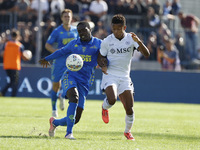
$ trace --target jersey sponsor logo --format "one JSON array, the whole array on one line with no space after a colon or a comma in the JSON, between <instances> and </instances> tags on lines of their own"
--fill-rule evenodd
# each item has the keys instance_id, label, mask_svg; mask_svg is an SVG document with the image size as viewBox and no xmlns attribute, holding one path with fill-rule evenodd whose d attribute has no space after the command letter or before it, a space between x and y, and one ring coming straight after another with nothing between
<instances>
[{"instance_id":1,"label":"jersey sponsor logo","mask_svg":"<svg viewBox=\"0 0 200 150\"><path fill-rule=\"evenodd\" d=\"M131 47L127 47L129 48L122 48L118 49L118 47L116 50L112 48L110 51L112 54L116 53L117 54L122 53L126 53L131 51Z\"/></svg>"},{"instance_id":2,"label":"jersey sponsor logo","mask_svg":"<svg viewBox=\"0 0 200 150\"><path fill-rule=\"evenodd\" d=\"M92 57L91 55L80 55L82 58L84 62L91 62L92 60L91 56Z\"/></svg>"},{"instance_id":3,"label":"jersey sponsor logo","mask_svg":"<svg viewBox=\"0 0 200 150\"><path fill-rule=\"evenodd\" d=\"M66 45L68 43L74 39L75 38L65 38L62 40L62 44Z\"/></svg>"}]
</instances>

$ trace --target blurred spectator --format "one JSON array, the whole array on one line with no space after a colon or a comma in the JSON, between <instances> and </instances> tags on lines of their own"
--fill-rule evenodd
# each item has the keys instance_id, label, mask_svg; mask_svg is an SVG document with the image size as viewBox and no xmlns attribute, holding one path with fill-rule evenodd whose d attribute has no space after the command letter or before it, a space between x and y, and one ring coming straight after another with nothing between
<instances>
[{"instance_id":1,"label":"blurred spectator","mask_svg":"<svg viewBox=\"0 0 200 150\"><path fill-rule=\"evenodd\" d=\"M149 0L144 0L146 1L142 0L137 0L137 5L140 11L141 11L141 15L143 16L147 14L147 10L150 5L151 5L151 1Z\"/></svg>"},{"instance_id":2,"label":"blurred spectator","mask_svg":"<svg viewBox=\"0 0 200 150\"><path fill-rule=\"evenodd\" d=\"M89 11L89 7L91 2L91 0L80 0L80 5L81 5L80 9L79 13L80 11L79 16L80 14L80 18L81 22L83 20L89 20L89 16L85 14L85 13Z\"/></svg>"},{"instance_id":3,"label":"blurred spectator","mask_svg":"<svg viewBox=\"0 0 200 150\"><path fill-rule=\"evenodd\" d=\"M181 71L180 61L179 57L179 53L177 49L174 44L174 41L171 39L167 39L165 42L165 47L161 46L159 46L157 52L158 52L157 57L158 62L161 63L161 66L163 70L174 71Z\"/></svg>"},{"instance_id":4,"label":"blurred spectator","mask_svg":"<svg viewBox=\"0 0 200 150\"><path fill-rule=\"evenodd\" d=\"M90 5L89 10L88 12L85 12L85 15L89 15L91 19L92 23L93 21L96 27L98 22L98 21L102 21L104 22L106 18L106 16L108 9L107 3L103 0L95 0L93 1L92 1Z\"/></svg>"},{"instance_id":5,"label":"blurred spectator","mask_svg":"<svg viewBox=\"0 0 200 150\"><path fill-rule=\"evenodd\" d=\"M108 36L108 33L104 26L103 22L99 21L97 24L97 31L93 33L93 36L103 40L104 38Z\"/></svg>"},{"instance_id":6,"label":"blurred spectator","mask_svg":"<svg viewBox=\"0 0 200 150\"><path fill-rule=\"evenodd\" d=\"M114 9L117 2L117 0L105 0L106 4L107 2L108 8L108 12L107 13L112 15L113 13L114 15Z\"/></svg>"},{"instance_id":7,"label":"blurred spectator","mask_svg":"<svg viewBox=\"0 0 200 150\"><path fill-rule=\"evenodd\" d=\"M79 13L79 2L76 0L65 0L65 8L67 9L71 9L74 15L80 14Z\"/></svg>"},{"instance_id":8,"label":"blurred spectator","mask_svg":"<svg viewBox=\"0 0 200 150\"><path fill-rule=\"evenodd\" d=\"M181 5L179 0L173 0L172 4L172 8L171 13L173 15L178 15L179 12L181 8Z\"/></svg>"},{"instance_id":9,"label":"blurred spectator","mask_svg":"<svg viewBox=\"0 0 200 150\"><path fill-rule=\"evenodd\" d=\"M0 13L2 14L6 14L8 12L14 12L15 10L15 8L17 0L1 0L0 7Z\"/></svg>"},{"instance_id":10,"label":"blurred spectator","mask_svg":"<svg viewBox=\"0 0 200 150\"><path fill-rule=\"evenodd\" d=\"M158 27L160 23L160 19L158 15L156 13L155 15L155 10L151 7L149 7L148 10L147 19L146 17L147 21L147 27Z\"/></svg>"},{"instance_id":11,"label":"blurred spectator","mask_svg":"<svg viewBox=\"0 0 200 150\"><path fill-rule=\"evenodd\" d=\"M34 26L35 24L36 23L38 14L39 6L40 4L40 8L42 12L43 18L43 20L45 20L48 14L49 10L49 5L48 0L39 0L41 1L35 0L31 0L30 3L31 1L29 9L31 17L30 15L30 18Z\"/></svg>"},{"instance_id":12,"label":"blurred spectator","mask_svg":"<svg viewBox=\"0 0 200 150\"><path fill-rule=\"evenodd\" d=\"M16 4L17 0L1 0L0 3L0 33L10 28L16 27L15 26L15 21L16 21L15 17L16 13L15 12Z\"/></svg>"},{"instance_id":13,"label":"blurred spectator","mask_svg":"<svg viewBox=\"0 0 200 150\"><path fill-rule=\"evenodd\" d=\"M155 13L154 9L152 7L148 7L148 12L146 16L145 15L143 21L142 19L143 23L142 21L143 26L142 27L144 28L140 28L140 32L142 33L144 37L144 41L145 43L147 42L147 38L148 38L151 32L156 32L156 31L160 24L160 19L158 15L156 14Z\"/></svg>"},{"instance_id":14,"label":"blurred spectator","mask_svg":"<svg viewBox=\"0 0 200 150\"><path fill-rule=\"evenodd\" d=\"M127 13L125 14L130 15L139 15L139 9L137 5L136 6L136 1L134 0L128 0L126 4L128 6L127 9Z\"/></svg>"},{"instance_id":15,"label":"blurred spectator","mask_svg":"<svg viewBox=\"0 0 200 150\"><path fill-rule=\"evenodd\" d=\"M186 59L188 60L192 60L197 58L197 54L198 38L198 31L199 31L198 27L200 23L200 22L199 18L193 15L186 15L185 13L181 12L180 13L179 11L178 16L180 20L181 26L183 27L185 34L185 44L186 56L187 54Z\"/></svg>"},{"instance_id":16,"label":"blurred spectator","mask_svg":"<svg viewBox=\"0 0 200 150\"><path fill-rule=\"evenodd\" d=\"M161 6L159 2L159 0L152 0L152 2L150 6L155 10L155 14L160 15L161 15Z\"/></svg>"},{"instance_id":17,"label":"blurred spectator","mask_svg":"<svg viewBox=\"0 0 200 150\"><path fill-rule=\"evenodd\" d=\"M175 37L176 38L175 41L175 45L177 48L179 52L179 57L181 62L185 61L186 57L185 59L186 54L185 53L185 49L184 45L185 41L181 33L177 33Z\"/></svg>"},{"instance_id":18,"label":"blurred spectator","mask_svg":"<svg viewBox=\"0 0 200 150\"><path fill-rule=\"evenodd\" d=\"M53 16L55 23L56 21L56 23L58 27L61 23L62 22L60 16L61 12L65 9L65 5L64 0L52 0L50 4L51 11L51 15ZM45 19L48 19L45 21L48 21L49 17Z\"/></svg>"},{"instance_id":19,"label":"blurred spectator","mask_svg":"<svg viewBox=\"0 0 200 150\"><path fill-rule=\"evenodd\" d=\"M166 0L163 6L163 14L164 16L170 14L170 13L172 10L172 5L171 0Z\"/></svg>"},{"instance_id":20,"label":"blurred spectator","mask_svg":"<svg viewBox=\"0 0 200 150\"><path fill-rule=\"evenodd\" d=\"M44 24L42 31L43 29L43 34L42 39L43 43L42 41L42 52L41 56L42 58L47 56L48 55L52 54L50 52L46 50L45 45L46 42L48 38L57 25L56 26L56 22L53 21L53 18L49 17L46 22L45 25Z\"/></svg>"},{"instance_id":21,"label":"blurred spectator","mask_svg":"<svg viewBox=\"0 0 200 150\"><path fill-rule=\"evenodd\" d=\"M146 44L148 49L149 49L151 55L148 57L148 60L157 60L157 36L155 32L151 32L151 33L148 39L147 44Z\"/></svg>"},{"instance_id":22,"label":"blurred spectator","mask_svg":"<svg viewBox=\"0 0 200 150\"><path fill-rule=\"evenodd\" d=\"M166 24L162 22L162 24L161 22L158 28L158 32L157 36L158 38L157 39L158 45L164 45L164 41L167 39L171 38L172 34L170 30Z\"/></svg>"},{"instance_id":23,"label":"blurred spectator","mask_svg":"<svg viewBox=\"0 0 200 150\"><path fill-rule=\"evenodd\" d=\"M162 17L165 22L165 23L169 23L170 20L174 20L175 19L174 15L171 14L172 10L172 4L171 0L166 0L163 6L163 15L162 13L163 16Z\"/></svg>"},{"instance_id":24,"label":"blurred spectator","mask_svg":"<svg viewBox=\"0 0 200 150\"><path fill-rule=\"evenodd\" d=\"M28 60L26 56L26 55L23 54L24 48L24 46L19 42L20 36L20 35L19 31L15 30L12 30L11 35L11 40L7 41L3 47L3 51L1 52L0 56L3 56L3 68L6 72L7 76L10 78L10 82L6 84L6 85L2 90L0 93L0 96L5 96L7 92L10 87L12 88L12 92L11 96L14 97L16 96L18 88L19 74L20 69L21 71L21 58L25 60Z\"/></svg>"},{"instance_id":25,"label":"blurred spectator","mask_svg":"<svg viewBox=\"0 0 200 150\"><path fill-rule=\"evenodd\" d=\"M18 19L17 17L18 21L22 21L26 22L28 19L27 13L29 4L29 1L25 0L18 0L18 1L16 5L16 9L17 15Z\"/></svg>"},{"instance_id":26,"label":"blurred spectator","mask_svg":"<svg viewBox=\"0 0 200 150\"><path fill-rule=\"evenodd\" d=\"M117 0L116 4L114 8L114 14L126 14L127 10L127 8L126 8L124 0Z\"/></svg>"}]
</instances>

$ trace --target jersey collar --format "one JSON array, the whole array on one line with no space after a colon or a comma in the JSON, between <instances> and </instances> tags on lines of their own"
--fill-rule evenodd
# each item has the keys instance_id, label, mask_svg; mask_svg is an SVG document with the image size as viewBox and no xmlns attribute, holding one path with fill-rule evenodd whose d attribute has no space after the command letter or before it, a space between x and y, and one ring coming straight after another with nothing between
<instances>
[{"instance_id":1,"label":"jersey collar","mask_svg":"<svg viewBox=\"0 0 200 150\"><path fill-rule=\"evenodd\" d=\"M94 40L94 37L92 36L90 41L88 42L81 42L80 37L78 37L77 42L79 44L83 44L83 43L87 44L92 45Z\"/></svg>"},{"instance_id":2,"label":"jersey collar","mask_svg":"<svg viewBox=\"0 0 200 150\"><path fill-rule=\"evenodd\" d=\"M119 39L117 39L113 33L111 35L113 39L114 37L114 39L119 41ZM127 35L126 31L124 34L124 38L122 40L127 36Z\"/></svg>"}]
</instances>

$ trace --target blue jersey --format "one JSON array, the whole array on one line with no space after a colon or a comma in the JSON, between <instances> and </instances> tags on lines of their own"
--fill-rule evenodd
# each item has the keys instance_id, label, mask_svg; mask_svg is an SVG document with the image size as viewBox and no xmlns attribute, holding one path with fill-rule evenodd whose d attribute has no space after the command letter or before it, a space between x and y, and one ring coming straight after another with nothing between
<instances>
[{"instance_id":1,"label":"blue jersey","mask_svg":"<svg viewBox=\"0 0 200 150\"><path fill-rule=\"evenodd\" d=\"M54 30L53 31L49 37L47 41L47 43L51 45L55 45L55 48L58 49L62 48L63 47L67 44L72 40L78 37L78 35L77 28L74 26L70 26L70 30L68 31L64 29L63 25L61 25ZM51 69L51 78L53 82L58 82L61 78L63 73L66 69L66 65L65 64L66 60L66 56L64 56L57 59L56 58L53 62Z\"/></svg>"},{"instance_id":2,"label":"blue jersey","mask_svg":"<svg viewBox=\"0 0 200 150\"><path fill-rule=\"evenodd\" d=\"M97 65L97 59L100 47L101 41L100 39L93 37L92 38L90 42L81 42L80 38L78 38L72 41L66 45L66 46L46 57L45 58L47 61L58 58L63 56L67 56L73 53L78 54L81 56L84 62L83 66L79 71L75 72L68 70L64 72L68 74L69 75L75 77L77 81L83 84L89 85L91 77L94 72L94 69Z\"/></svg>"}]
</instances>

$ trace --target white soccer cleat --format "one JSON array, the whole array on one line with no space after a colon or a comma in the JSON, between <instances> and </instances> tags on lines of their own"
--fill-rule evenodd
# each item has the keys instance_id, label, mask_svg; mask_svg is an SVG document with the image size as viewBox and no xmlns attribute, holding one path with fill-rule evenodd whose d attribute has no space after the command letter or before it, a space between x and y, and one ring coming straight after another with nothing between
<instances>
[{"instance_id":1,"label":"white soccer cleat","mask_svg":"<svg viewBox=\"0 0 200 150\"><path fill-rule=\"evenodd\" d=\"M67 139L73 140L77 140L73 137L73 134L71 133L67 135L64 137Z\"/></svg>"},{"instance_id":2,"label":"white soccer cleat","mask_svg":"<svg viewBox=\"0 0 200 150\"><path fill-rule=\"evenodd\" d=\"M60 104L60 109L63 111L65 107L65 99L61 96L59 96Z\"/></svg>"},{"instance_id":3,"label":"white soccer cleat","mask_svg":"<svg viewBox=\"0 0 200 150\"><path fill-rule=\"evenodd\" d=\"M58 118L56 117L58 117L58 113L57 110L53 110L52 113L52 117Z\"/></svg>"},{"instance_id":4,"label":"white soccer cleat","mask_svg":"<svg viewBox=\"0 0 200 150\"><path fill-rule=\"evenodd\" d=\"M53 124L53 121L56 119L53 117L52 116L49 120L50 126L49 131L49 135L50 137L54 137L55 133L56 126Z\"/></svg>"}]
</instances>

